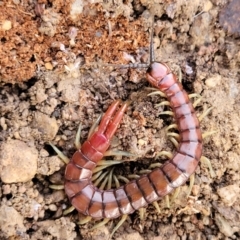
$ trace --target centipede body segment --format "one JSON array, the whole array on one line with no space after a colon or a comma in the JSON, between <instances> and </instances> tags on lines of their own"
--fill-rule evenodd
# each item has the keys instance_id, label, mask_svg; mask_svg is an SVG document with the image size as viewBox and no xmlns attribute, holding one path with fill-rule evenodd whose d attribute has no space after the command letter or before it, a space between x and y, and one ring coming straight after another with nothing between
<instances>
[{"instance_id":1,"label":"centipede body segment","mask_svg":"<svg viewBox=\"0 0 240 240\"><path fill-rule=\"evenodd\" d=\"M120 101L114 101L105 114L100 124L99 128L82 146L73 156L71 160L68 164L65 171L65 191L73 206L84 215L88 215L96 219L106 218L113 219L125 214L129 214L163 197L168 194L174 189L180 186L187 181L191 174L193 174L199 162L202 152L202 137L197 116L187 94L183 89L182 85L178 82L176 77L171 71L169 67L165 64L153 62L147 71L147 80L155 87L166 94L174 114L180 135L180 142L179 147L172 159L168 161L159 168L155 169L151 172L118 188L109 190L100 190L93 185L91 179L92 175L92 171L103 156L110 144L110 141L120 122L127 107L127 104L123 104L119 109Z\"/></svg>"}]
</instances>

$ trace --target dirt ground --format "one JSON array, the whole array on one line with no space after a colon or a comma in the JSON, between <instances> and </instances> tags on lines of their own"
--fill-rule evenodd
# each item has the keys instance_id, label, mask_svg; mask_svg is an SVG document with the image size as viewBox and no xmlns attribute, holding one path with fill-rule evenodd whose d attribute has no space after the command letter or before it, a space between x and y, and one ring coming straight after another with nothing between
<instances>
[{"instance_id":1,"label":"dirt ground","mask_svg":"<svg viewBox=\"0 0 240 240\"><path fill-rule=\"evenodd\" d=\"M130 178L130 174L141 175L141 170L148 169L151 163L164 162L163 158L156 158L157 153L164 150L174 152L174 145L167 136L165 128L175 121L170 116L159 114L170 108L154 106L165 99L157 95L147 96L153 91L145 78L146 69L139 66L149 62L150 34L154 15L154 45L155 59L168 64L178 76L182 75L182 83L187 92L197 94L193 101L203 97L196 109L199 115L211 107L211 112L201 121L201 128L204 133L215 132L204 139L203 155L209 159L214 172L210 171L207 165L203 163L197 168L194 185L191 194L187 196L189 182L181 188L178 196L170 195L170 207L165 199L159 201L160 213L151 204L142 216L137 212L130 215L127 220L114 234L113 239L122 240L138 239L159 240L186 240L197 239L201 240L240 239L240 67L240 0L210 0L202 1L164 0L111 0L105 1L65 0L9 0L2 0L0 4L0 178L0 239L45 239L49 240L94 239L107 239L112 230L119 220L110 221L104 226L91 231L96 222L92 221L84 225L77 224L79 217L76 211L63 216L63 211L71 206L63 190L52 190L49 185L59 185L63 184L64 165L54 152L48 143L52 142L69 157L75 152L74 141L79 124L82 123L81 142L86 139L91 126L98 116L105 111L114 99L129 101L130 105L110 147L135 154L131 158L115 156L107 159L127 160L114 169L114 175ZM137 68L129 67L128 63L137 64Z\"/></svg>"}]
</instances>

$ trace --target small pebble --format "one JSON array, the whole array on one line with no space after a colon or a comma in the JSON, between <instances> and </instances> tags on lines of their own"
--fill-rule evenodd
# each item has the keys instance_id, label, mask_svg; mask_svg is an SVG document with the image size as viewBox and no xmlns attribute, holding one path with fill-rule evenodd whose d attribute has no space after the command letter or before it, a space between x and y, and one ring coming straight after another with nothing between
<instances>
[{"instance_id":1,"label":"small pebble","mask_svg":"<svg viewBox=\"0 0 240 240\"><path fill-rule=\"evenodd\" d=\"M26 232L26 228L24 226L23 222L23 218L13 207L5 206L7 205L2 205L0 208L0 220L1 232L1 236L4 236L8 239L13 239L12 236L16 236L17 233L20 237L20 235ZM5 239L6 238L3 238L0 239Z\"/></svg>"},{"instance_id":2,"label":"small pebble","mask_svg":"<svg viewBox=\"0 0 240 240\"><path fill-rule=\"evenodd\" d=\"M219 195L224 203L228 206L232 206L236 201L238 197L238 195L240 191L240 189L238 185L236 183L235 185L231 185L221 188L217 190L218 195Z\"/></svg>"},{"instance_id":3,"label":"small pebble","mask_svg":"<svg viewBox=\"0 0 240 240\"><path fill-rule=\"evenodd\" d=\"M138 142L139 145L142 146L146 144L146 141L142 139L139 139Z\"/></svg>"},{"instance_id":4,"label":"small pebble","mask_svg":"<svg viewBox=\"0 0 240 240\"><path fill-rule=\"evenodd\" d=\"M57 211L57 206L54 204L50 204L49 206L49 210L52 211Z\"/></svg>"},{"instance_id":5,"label":"small pebble","mask_svg":"<svg viewBox=\"0 0 240 240\"><path fill-rule=\"evenodd\" d=\"M3 143L0 150L0 176L1 180L5 183L26 182L33 178L37 171L37 166L38 152L35 147L30 147L24 142L17 140L10 140Z\"/></svg>"},{"instance_id":6,"label":"small pebble","mask_svg":"<svg viewBox=\"0 0 240 240\"><path fill-rule=\"evenodd\" d=\"M1 27L2 30L7 31L11 29L12 27L12 22L8 20L6 20L2 22Z\"/></svg>"},{"instance_id":7,"label":"small pebble","mask_svg":"<svg viewBox=\"0 0 240 240\"><path fill-rule=\"evenodd\" d=\"M231 237L234 233L234 231L229 222L219 214L216 214L215 217L215 221L218 226L220 232L224 234L227 237Z\"/></svg>"},{"instance_id":8,"label":"small pebble","mask_svg":"<svg viewBox=\"0 0 240 240\"><path fill-rule=\"evenodd\" d=\"M53 65L49 62L45 63L45 68L48 70L52 70L53 69Z\"/></svg>"},{"instance_id":9,"label":"small pebble","mask_svg":"<svg viewBox=\"0 0 240 240\"><path fill-rule=\"evenodd\" d=\"M208 1L204 1L203 4L204 4L203 7L203 11L206 12L207 12L212 9L213 5L211 1L207 0Z\"/></svg>"},{"instance_id":10,"label":"small pebble","mask_svg":"<svg viewBox=\"0 0 240 240\"><path fill-rule=\"evenodd\" d=\"M57 122L55 118L51 118L47 115L40 112L36 112L34 118L33 123L33 127L37 128L40 133L42 134L41 138L47 140L51 140L55 137L57 133L59 128Z\"/></svg>"},{"instance_id":11,"label":"small pebble","mask_svg":"<svg viewBox=\"0 0 240 240\"><path fill-rule=\"evenodd\" d=\"M206 80L205 84L206 82L206 84L209 88L213 88L217 86L218 85L220 85L221 81L221 75L216 74Z\"/></svg>"},{"instance_id":12,"label":"small pebble","mask_svg":"<svg viewBox=\"0 0 240 240\"><path fill-rule=\"evenodd\" d=\"M194 185L192 189L192 192L194 196L197 196L198 195L200 190L200 186L198 185Z\"/></svg>"}]
</instances>

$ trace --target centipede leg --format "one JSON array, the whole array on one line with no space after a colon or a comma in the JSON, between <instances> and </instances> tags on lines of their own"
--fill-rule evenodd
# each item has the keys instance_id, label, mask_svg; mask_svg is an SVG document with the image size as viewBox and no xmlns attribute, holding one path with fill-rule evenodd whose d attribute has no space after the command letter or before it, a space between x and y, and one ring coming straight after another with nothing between
<instances>
[{"instance_id":1,"label":"centipede leg","mask_svg":"<svg viewBox=\"0 0 240 240\"><path fill-rule=\"evenodd\" d=\"M166 151L162 151L158 153L157 153L155 158L157 158L161 156L165 156L169 159L173 158L173 154L170 152ZM153 168L156 166L151 167L152 165L151 163L150 167Z\"/></svg>"},{"instance_id":2,"label":"centipede leg","mask_svg":"<svg viewBox=\"0 0 240 240\"><path fill-rule=\"evenodd\" d=\"M149 169L143 169L139 171L139 174L144 175L144 174L148 174L152 171Z\"/></svg>"},{"instance_id":3,"label":"centipede leg","mask_svg":"<svg viewBox=\"0 0 240 240\"><path fill-rule=\"evenodd\" d=\"M176 139L178 141L180 141L180 135L178 133L172 132L168 132L167 135L168 137L172 137Z\"/></svg>"},{"instance_id":4,"label":"centipede leg","mask_svg":"<svg viewBox=\"0 0 240 240\"><path fill-rule=\"evenodd\" d=\"M75 145L76 149L80 149L81 145L80 139L81 137L81 133L82 127L81 122L79 125L75 139Z\"/></svg>"},{"instance_id":5,"label":"centipede leg","mask_svg":"<svg viewBox=\"0 0 240 240\"><path fill-rule=\"evenodd\" d=\"M121 219L118 223L114 228L111 233L109 237L110 240L114 234L126 220L127 220L128 216L129 215L125 214L123 215L122 215Z\"/></svg>"},{"instance_id":6,"label":"centipede leg","mask_svg":"<svg viewBox=\"0 0 240 240\"><path fill-rule=\"evenodd\" d=\"M88 139L89 139L96 129L97 128L100 121L102 117L102 114L100 114L96 120L96 122L95 120L89 131L88 135Z\"/></svg>"},{"instance_id":7,"label":"centipede leg","mask_svg":"<svg viewBox=\"0 0 240 240\"><path fill-rule=\"evenodd\" d=\"M193 101L193 107L195 108L202 100L202 96L196 93L193 93L188 95L189 97L189 99L197 98L195 99L197 100Z\"/></svg>"},{"instance_id":8,"label":"centipede leg","mask_svg":"<svg viewBox=\"0 0 240 240\"><path fill-rule=\"evenodd\" d=\"M58 149L54 144L50 143L49 144L57 154L60 159L66 164L68 164L69 160L70 161L68 157L67 156L63 154L63 152ZM54 190L62 190L64 189L64 185L58 185L52 184L54 185L49 185L49 189L50 188Z\"/></svg>"},{"instance_id":9,"label":"centipede leg","mask_svg":"<svg viewBox=\"0 0 240 240\"><path fill-rule=\"evenodd\" d=\"M90 230L93 230L102 226L103 226L110 221L110 219L104 218L105 219L100 222L94 225Z\"/></svg>"},{"instance_id":10,"label":"centipede leg","mask_svg":"<svg viewBox=\"0 0 240 240\"><path fill-rule=\"evenodd\" d=\"M76 149L80 149L81 145L81 140L80 142L81 136L81 132L82 126L80 122L80 125L79 125L75 140L75 145ZM91 138L89 137L93 134L97 127L101 119L102 115L101 113L96 120L96 122L95 120L91 127L88 134L88 138Z\"/></svg>"},{"instance_id":11,"label":"centipede leg","mask_svg":"<svg viewBox=\"0 0 240 240\"><path fill-rule=\"evenodd\" d=\"M155 201L152 203L158 213L160 214L161 212L159 205L157 201Z\"/></svg>"},{"instance_id":12,"label":"centipede leg","mask_svg":"<svg viewBox=\"0 0 240 240\"><path fill-rule=\"evenodd\" d=\"M60 159L66 164L70 161L68 157L62 153L63 152L59 150L56 146L51 143L49 143L49 144L57 154ZM55 185L49 185L49 188L56 190L62 190L64 189L64 185L57 185L53 184ZM68 208L64 211L63 210L63 215L67 215L68 214L74 210L76 209L72 206Z\"/></svg>"},{"instance_id":13,"label":"centipede leg","mask_svg":"<svg viewBox=\"0 0 240 240\"><path fill-rule=\"evenodd\" d=\"M68 164L70 160L69 159L66 155L62 154L64 153L58 149L54 144L50 143L49 144L57 154L60 159L66 164Z\"/></svg>"},{"instance_id":14,"label":"centipede leg","mask_svg":"<svg viewBox=\"0 0 240 240\"><path fill-rule=\"evenodd\" d=\"M170 209L170 202L169 195L166 195L164 199L165 201L166 207Z\"/></svg>"},{"instance_id":15,"label":"centipede leg","mask_svg":"<svg viewBox=\"0 0 240 240\"><path fill-rule=\"evenodd\" d=\"M169 139L173 144L175 147L176 148L178 148L179 144L177 140L173 137L170 137Z\"/></svg>"},{"instance_id":16,"label":"centipede leg","mask_svg":"<svg viewBox=\"0 0 240 240\"><path fill-rule=\"evenodd\" d=\"M63 213L63 215L67 215L75 210L75 207L71 206L72 207L68 207Z\"/></svg>"},{"instance_id":17,"label":"centipede leg","mask_svg":"<svg viewBox=\"0 0 240 240\"><path fill-rule=\"evenodd\" d=\"M122 163L122 161L112 160L113 161L109 160L109 161L102 160L98 162L100 163L93 171L93 173L96 173L103 170L104 169L105 169L114 165ZM105 162L108 164L100 164L104 162Z\"/></svg>"},{"instance_id":18,"label":"centipede leg","mask_svg":"<svg viewBox=\"0 0 240 240\"><path fill-rule=\"evenodd\" d=\"M80 225L82 225L87 223L92 220L92 217L88 216L85 216L85 217L77 223Z\"/></svg>"},{"instance_id":19,"label":"centipede leg","mask_svg":"<svg viewBox=\"0 0 240 240\"><path fill-rule=\"evenodd\" d=\"M106 185L109 180L109 177L111 177L111 173L113 169L110 169L112 170L108 172L107 176L103 181L99 187L100 190L104 190Z\"/></svg>"},{"instance_id":20,"label":"centipede leg","mask_svg":"<svg viewBox=\"0 0 240 240\"><path fill-rule=\"evenodd\" d=\"M166 100L164 101L162 101L154 106L157 108L161 106L170 106L170 102ZM159 91L155 91L149 94L148 95L148 96L159 95L162 97L166 98L166 96L163 92ZM165 112L161 112L160 115L168 115L173 116L173 112L171 111L163 111Z\"/></svg>"},{"instance_id":21,"label":"centipede leg","mask_svg":"<svg viewBox=\"0 0 240 240\"><path fill-rule=\"evenodd\" d=\"M216 131L209 131L202 134L202 138L205 139L205 138L214 134L218 132L219 131L214 130Z\"/></svg>"},{"instance_id":22,"label":"centipede leg","mask_svg":"<svg viewBox=\"0 0 240 240\"><path fill-rule=\"evenodd\" d=\"M147 96L161 95L159 96L166 98L166 94L158 90L156 91L154 91L148 94ZM151 88L149 89L156 90L155 88Z\"/></svg>"},{"instance_id":23,"label":"centipede leg","mask_svg":"<svg viewBox=\"0 0 240 240\"><path fill-rule=\"evenodd\" d=\"M214 178L216 175L213 169L210 161L207 157L203 156L200 158L201 163L206 164L208 166L211 177Z\"/></svg>"},{"instance_id":24,"label":"centipede leg","mask_svg":"<svg viewBox=\"0 0 240 240\"><path fill-rule=\"evenodd\" d=\"M178 66L179 67L178 80L181 84L182 82L182 73L181 68L182 67Z\"/></svg>"},{"instance_id":25,"label":"centipede leg","mask_svg":"<svg viewBox=\"0 0 240 240\"><path fill-rule=\"evenodd\" d=\"M181 187L180 187L176 188L176 190L174 192L172 198L171 196L170 205L175 201L175 200L178 196L180 192Z\"/></svg>"},{"instance_id":26,"label":"centipede leg","mask_svg":"<svg viewBox=\"0 0 240 240\"><path fill-rule=\"evenodd\" d=\"M213 108L214 107L211 107L209 108L201 114L198 118L200 122L210 113Z\"/></svg>"},{"instance_id":27,"label":"centipede leg","mask_svg":"<svg viewBox=\"0 0 240 240\"><path fill-rule=\"evenodd\" d=\"M49 189L50 188L54 190L63 190L64 189L64 185L49 185Z\"/></svg>"},{"instance_id":28,"label":"centipede leg","mask_svg":"<svg viewBox=\"0 0 240 240\"><path fill-rule=\"evenodd\" d=\"M144 220L145 219L146 209L147 208L141 208L137 211L139 211L139 216L140 220Z\"/></svg>"},{"instance_id":29,"label":"centipede leg","mask_svg":"<svg viewBox=\"0 0 240 240\"><path fill-rule=\"evenodd\" d=\"M177 129L177 124L174 123L174 124L169 125L166 129L166 131L169 131L171 129Z\"/></svg>"},{"instance_id":30,"label":"centipede leg","mask_svg":"<svg viewBox=\"0 0 240 240\"><path fill-rule=\"evenodd\" d=\"M167 136L172 143L175 147L177 149L179 146L180 136L181 135L175 132L167 132Z\"/></svg>"},{"instance_id":31,"label":"centipede leg","mask_svg":"<svg viewBox=\"0 0 240 240\"><path fill-rule=\"evenodd\" d=\"M187 194L187 196L188 198L191 193L195 180L195 174L192 174L189 179L190 182Z\"/></svg>"},{"instance_id":32,"label":"centipede leg","mask_svg":"<svg viewBox=\"0 0 240 240\"><path fill-rule=\"evenodd\" d=\"M104 155L105 156L120 156L133 157L137 157L137 155L135 154L130 153L125 151L115 150L109 150L105 152Z\"/></svg>"},{"instance_id":33,"label":"centipede leg","mask_svg":"<svg viewBox=\"0 0 240 240\"><path fill-rule=\"evenodd\" d=\"M159 114L160 115L165 115L174 116L174 113L171 111L164 111Z\"/></svg>"},{"instance_id":34,"label":"centipede leg","mask_svg":"<svg viewBox=\"0 0 240 240\"><path fill-rule=\"evenodd\" d=\"M108 176L107 187L106 189L111 189L112 188L113 180L113 174L114 168L112 168Z\"/></svg>"},{"instance_id":35,"label":"centipede leg","mask_svg":"<svg viewBox=\"0 0 240 240\"><path fill-rule=\"evenodd\" d=\"M162 101L162 102L155 105L155 107L166 106L170 106L170 102L168 101Z\"/></svg>"},{"instance_id":36,"label":"centipede leg","mask_svg":"<svg viewBox=\"0 0 240 240\"><path fill-rule=\"evenodd\" d=\"M107 176L108 172L109 171L107 171L103 173L96 178L97 179L91 180L93 181L93 185L97 187L98 185L99 187L99 185L103 179Z\"/></svg>"},{"instance_id":37,"label":"centipede leg","mask_svg":"<svg viewBox=\"0 0 240 240\"><path fill-rule=\"evenodd\" d=\"M210 160L204 156L203 155L200 159L201 163L206 164L208 166L211 177L214 178L216 175L212 167ZM199 116L199 120L200 122L210 113L213 108L214 107L210 107ZM209 131L202 134L202 138L204 139L209 136L213 134L217 133L216 129L215 131Z\"/></svg>"}]
</instances>

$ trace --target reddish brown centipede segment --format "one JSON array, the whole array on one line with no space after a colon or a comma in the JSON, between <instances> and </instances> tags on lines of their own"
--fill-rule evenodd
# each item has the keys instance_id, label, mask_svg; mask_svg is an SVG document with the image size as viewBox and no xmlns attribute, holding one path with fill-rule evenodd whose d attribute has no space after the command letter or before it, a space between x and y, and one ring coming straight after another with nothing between
<instances>
[{"instance_id":1,"label":"reddish brown centipede segment","mask_svg":"<svg viewBox=\"0 0 240 240\"><path fill-rule=\"evenodd\" d=\"M116 112L121 101L114 101L105 114L100 124L98 131L93 134L72 157L65 170L65 191L73 206L81 213L97 219L106 218L112 219L124 214L129 214L163 197L169 193L174 189L182 185L194 172L200 159L202 151L202 136L199 126L199 122L187 94L183 89L182 85L178 82L176 77L171 71L169 67L165 64L153 62L147 71L147 78L150 83L161 91L165 93L172 107L180 135L180 142L179 147L172 159L168 161L159 168L154 169L152 172L128 183L118 188L109 190L101 190L93 186L91 179L92 175L92 171L110 145L110 141L116 130L120 122L127 107L126 103Z\"/></svg>"}]
</instances>

